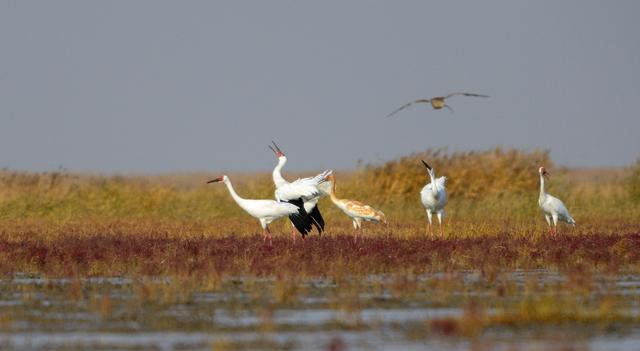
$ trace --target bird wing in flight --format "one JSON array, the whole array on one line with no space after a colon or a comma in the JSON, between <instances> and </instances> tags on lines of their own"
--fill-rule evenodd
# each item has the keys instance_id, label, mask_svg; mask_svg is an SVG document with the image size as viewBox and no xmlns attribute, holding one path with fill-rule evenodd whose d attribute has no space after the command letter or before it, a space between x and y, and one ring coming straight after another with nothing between
<instances>
[{"instance_id":1,"label":"bird wing in flight","mask_svg":"<svg viewBox=\"0 0 640 351\"><path fill-rule=\"evenodd\" d=\"M415 103L429 103L430 101L430 99L419 99L414 101L413 101L406 104L400 107L389 114L385 117L387 118L404 109L410 106Z\"/></svg>"},{"instance_id":2,"label":"bird wing in flight","mask_svg":"<svg viewBox=\"0 0 640 351\"><path fill-rule=\"evenodd\" d=\"M488 98L489 96L487 95L471 93L458 92L454 92L447 95L443 98L446 99L455 96L466 96L479 97L483 97Z\"/></svg>"}]
</instances>

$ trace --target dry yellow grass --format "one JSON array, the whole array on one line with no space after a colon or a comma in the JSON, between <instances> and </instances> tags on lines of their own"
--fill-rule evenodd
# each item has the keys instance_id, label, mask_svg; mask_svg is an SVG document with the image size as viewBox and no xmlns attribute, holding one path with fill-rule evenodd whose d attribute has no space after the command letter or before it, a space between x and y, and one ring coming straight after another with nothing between
<instances>
[{"instance_id":1,"label":"dry yellow grass","mask_svg":"<svg viewBox=\"0 0 640 351\"><path fill-rule=\"evenodd\" d=\"M537 167L543 163L553 173L548 191L562 199L578 222L580 233L618 233L622 230L635 230L640 213L640 203L634 199L633 179L638 179L640 164L633 169L576 170L552 167L547 151L525 152L498 148L482 152L448 153L443 150L430 150L378 165L372 165L350 172L336 172L339 179L338 191L346 197L360 200L384 211L390 222L389 227L367 225L365 229L369 235L392 234L402 238L422 234L426 218L417 194L429 179L419 159L424 159L434 166L438 175L446 175L449 197L446 221L449 234L462 237L512 232L528 235L544 232L545 224L537 206L538 186ZM0 170L0 225L5 236L18 238L29 233L46 237L62 232L73 233L159 233L176 237L195 235L252 235L258 231L257 222L245 214L232 200L224 187L204 183L214 175L203 173L148 176L108 176L59 172L34 173ZM269 172L253 174L231 174L238 192L249 198L273 198L273 187ZM348 219L327 200L323 199L320 205L326 220L329 234L350 232ZM286 220L274 223L274 230L288 231Z\"/></svg>"}]
</instances>

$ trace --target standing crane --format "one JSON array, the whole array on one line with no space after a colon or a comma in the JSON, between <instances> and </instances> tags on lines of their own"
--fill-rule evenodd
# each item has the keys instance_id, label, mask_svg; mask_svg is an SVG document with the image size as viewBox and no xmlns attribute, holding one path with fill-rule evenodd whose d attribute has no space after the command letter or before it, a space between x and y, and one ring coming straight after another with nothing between
<instances>
[{"instance_id":1,"label":"standing crane","mask_svg":"<svg viewBox=\"0 0 640 351\"><path fill-rule=\"evenodd\" d=\"M434 110L438 110L443 108L447 108L451 113L454 110L444 101L454 96L458 96L481 97L486 98L490 97L487 95L471 93L455 92L445 96L429 98L419 99L410 102L403 105L386 116L386 117L390 117L400 111L414 104L419 103L430 103Z\"/></svg>"},{"instance_id":2,"label":"standing crane","mask_svg":"<svg viewBox=\"0 0 640 351\"><path fill-rule=\"evenodd\" d=\"M229 192L236 203L251 216L259 220L263 231L263 241L269 240L270 246L272 242L272 237L268 225L273 221L287 215L295 227L301 233L306 233L311 230L311 223L308 216L304 210L302 202L296 204L271 200L263 200L245 199L239 196L235 191L228 176L224 175L209 181L207 183L223 182L227 187Z\"/></svg>"},{"instance_id":3,"label":"standing crane","mask_svg":"<svg viewBox=\"0 0 640 351\"><path fill-rule=\"evenodd\" d=\"M441 237L444 237L444 229L442 221L445 213L444 208L447 202L447 196L445 184L447 178L443 176L439 178L435 178L435 170L423 160L421 160L426 168L431 181L426 185L423 188L420 193L421 201L426 211L429 223L428 231L431 236L433 235L432 226L432 215L436 213L439 222Z\"/></svg>"},{"instance_id":4,"label":"standing crane","mask_svg":"<svg viewBox=\"0 0 640 351\"><path fill-rule=\"evenodd\" d=\"M329 174L328 179L332 182L332 186L329 189L329 195L332 202L348 216L352 218L354 229L354 241L357 242L358 236L358 230L361 234L363 233L362 226L362 221L380 222L384 224L387 224L386 218L383 212L376 209L368 205L366 205L358 201L345 199L339 199L335 194L336 183L334 174Z\"/></svg>"},{"instance_id":5,"label":"standing crane","mask_svg":"<svg viewBox=\"0 0 640 351\"><path fill-rule=\"evenodd\" d=\"M312 223L321 234L324 229L325 222L318 208L317 204L319 199L325 194L317 187L326 181L328 176L333 171L327 170L313 177L298 179L292 182L288 182L281 174L281 170L287 162L287 158L275 142L272 141L273 147L269 146L279 160L272 173L273 181L276 187L275 196L278 201L295 202L302 201L306 212L309 216ZM296 237L295 232L292 227L292 237L294 242ZM302 233L303 238L308 233Z\"/></svg>"},{"instance_id":6,"label":"standing crane","mask_svg":"<svg viewBox=\"0 0 640 351\"><path fill-rule=\"evenodd\" d=\"M540 185L540 193L538 201L539 206L544 214L549 227L550 233L553 236L557 235L557 224L559 220L575 226L576 224L575 220L572 218L563 202L557 198L546 193L545 188L545 178L549 179L549 174L544 167L539 167ZM553 226L551 225L553 220Z\"/></svg>"}]
</instances>

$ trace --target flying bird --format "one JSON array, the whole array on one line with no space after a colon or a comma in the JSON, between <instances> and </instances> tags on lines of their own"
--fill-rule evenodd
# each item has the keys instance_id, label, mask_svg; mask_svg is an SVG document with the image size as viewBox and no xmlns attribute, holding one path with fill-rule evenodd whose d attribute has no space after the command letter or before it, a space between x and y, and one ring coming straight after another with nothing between
<instances>
[{"instance_id":1,"label":"flying bird","mask_svg":"<svg viewBox=\"0 0 640 351\"><path fill-rule=\"evenodd\" d=\"M452 93L442 97L434 97L429 99L425 98L416 100L408 103L400 107L389 114L385 117L390 117L400 111L414 104L419 103L430 103L434 110L438 110L446 107L449 111L453 112L453 110L450 106L446 104L445 100L454 96L460 96L481 97L488 98L488 95L470 93L456 92L457 93Z\"/></svg>"},{"instance_id":2,"label":"flying bird","mask_svg":"<svg viewBox=\"0 0 640 351\"><path fill-rule=\"evenodd\" d=\"M273 147L269 146L278 159L278 163L273 170L272 175L273 181L276 187L275 194L276 200L289 202L294 201L302 201L306 212L309 216L312 223L320 233L324 230L325 222L321 214L317 205L320 198L326 194L317 187L326 181L328 176L333 171L327 170L313 177L298 179L292 182L287 181L281 174L281 170L287 162L287 158L275 142L272 141ZM292 237L294 241L296 236L292 227ZM303 238L307 234L303 233Z\"/></svg>"},{"instance_id":3,"label":"flying bird","mask_svg":"<svg viewBox=\"0 0 640 351\"><path fill-rule=\"evenodd\" d=\"M436 213L440 227L441 237L444 237L444 228L442 222L445 213L444 208L447 202L447 196L445 184L447 178L443 176L439 178L436 178L434 169L423 160L422 162L426 168L431 181L426 185L423 188L420 193L421 201L426 211L429 223L428 231L430 235L433 235L432 226L432 215Z\"/></svg>"},{"instance_id":4,"label":"flying bird","mask_svg":"<svg viewBox=\"0 0 640 351\"><path fill-rule=\"evenodd\" d=\"M331 174L327 177L332 184L328 190L331 201L348 216L353 219L352 220L355 231L354 232L354 241L357 241L359 230L362 235L362 221L380 222L386 224L387 222L384 213L368 205L366 205L358 201L345 199L339 199L335 194L336 183L334 174Z\"/></svg>"},{"instance_id":5,"label":"flying bird","mask_svg":"<svg viewBox=\"0 0 640 351\"><path fill-rule=\"evenodd\" d=\"M263 241L269 240L270 245L272 241L272 237L268 225L273 221L287 215L295 227L300 233L306 233L310 231L312 226L309 218L304 210L302 200L296 203L280 202L273 200L263 200L245 199L239 196L235 191L228 176L224 175L209 181L207 183L223 182L227 187L230 194L237 204L251 216L258 219L263 230Z\"/></svg>"},{"instance_id":6,"label":"flying bird","mask_svg":"<svg viewBox=\"0 0 640 351\"><path fill-rule=\"evenodd\" d=\"M549 226L550 234L554 236L557 235L557 224L559 220L575 226L576 224L575 220L572 218L563 202L557 198L546 193L545 188L545 178L549 178L549 174L544 167L539 167L540 185L540 193L538 203L542 211ZM551 226L553 221L553 227Z\"/></svg>"}]
</instances>

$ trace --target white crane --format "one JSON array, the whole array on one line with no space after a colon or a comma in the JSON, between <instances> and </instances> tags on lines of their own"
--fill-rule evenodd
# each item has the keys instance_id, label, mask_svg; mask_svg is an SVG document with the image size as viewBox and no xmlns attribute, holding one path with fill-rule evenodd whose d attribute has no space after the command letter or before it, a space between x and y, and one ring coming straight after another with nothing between
<instances>
[{"instance_id":1,"label":"white crane","mask_svg":"<svg viewBox=\"0 0 640 351\"><path fill-rule=\"evenodd\" d=\"M228 176L224 175L209 181L207 183L223 182L227 187L230 194L237 204L251 216L258 219L263 229L263 240L268 240L271 245L272 238L268 226L271 222L281 217L288 216L291 221L298 230L302 233L308 232L311 228L311 224L308 216L302 207L302 203L298 206L291 203L274 201L275 200L263 200L245 199L239 196L235 191Z\"/></svg>"},{"instance_id":2,"label":"white crane","mask_svg":"<svg viewBox=\"0 0 640 351\"><path fill-rule=\"evenodd\" d=\"M278 158L278 162L272 173L272 177L276 188L275 193L275 198L279 201L291 202L297 204L300 200L304 205L304 209L310 218L312 223L320 233L324 230L325 222L318 208L317 204L319 200L325 194L317 187L326 181L328 176L333 171L327 170L313 177L298 179L292 182L288 182L281 174L281 170L287 162L287 158L275 142L272 141L274 147L268 146ZM292 237L295 242L296 235L292 228ZM302 233L303 238L308 233Z\"/></svg>"},{"instance_id":3,"label":"white crane","mask_svg":"<svg viewBox=\"0 0 640 351\"><path fill-rule=\"evenodd\" d=\"M487 95L471 93L456 92L455 93L451 93L445 96L434 97L429 99L429 98L418 99L407 103L398 108L385 117L390 117L400 111L414 104L419 103L429 103L435 111L443 108L447 108L451 113L454 110L444 101L454 96L458 96L481 97L486 98L490 97Z\"/></svg>"},{"instance_id":4,"label":"white crane","mask_svg":"<svg viewBox=\"0 0 640 351\"><path fill-rule=\"evenodd\" d=\"M435 178L435 172L432 167L427 164L423 159L422 162L426 167L431 181L426 185L423 188L420 193L421 201L426 211L429 223L429 227L428 230L430 235L433 235L432 226L432 215L436 213L440 227L441 236L444 237L444 229L442 221L445 213L444 208L447 202L447 195L445 185L446 179L445 175L439 178Z\"/></svg>"},{"instance_id":5,"label":"white crane","mask_svg":"<svg viewBox=\"0 0 640 351\"><path fill-rule=\"evenodd\" d=\"M575 226L576 224L575 220L572 218L563 202L557 198L545 192L545 178L549 178L549 174L544 167L539 167L540 185L540 193L538 203L542 211L549 226L551 235L557 235L557 224L559 220ZM553 226L551 225L553 220Z\"/></svg>"},{"instance_id":6,"label":"white crane","mask_svg":"<svg viewBox=\"0 0 640 351\"><path fill-rule=\"evenodd\" d=\"M332 202L348 216L352 218L353 224L355 230L354 235L354 241L357 241L359 230L362 235L362 221L380 222L384 224L387 224L386 218L383 212L376 209L370 206L354 200L342 199L337 198L335 194L336 181L334 175L330 174L327 179L332 182L331 186L328 190Z\"/></svg>"}]
</instances>

